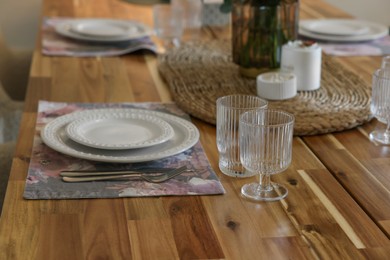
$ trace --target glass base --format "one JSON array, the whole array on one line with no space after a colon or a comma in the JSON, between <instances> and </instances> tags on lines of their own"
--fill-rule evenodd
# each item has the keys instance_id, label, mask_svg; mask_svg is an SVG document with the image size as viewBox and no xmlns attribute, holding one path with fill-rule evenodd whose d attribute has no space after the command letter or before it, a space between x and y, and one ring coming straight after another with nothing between
<instances>
[{"instance_id":1,"label":"glass base","mask_svg":"<svg viewBox=\"0 0 390 260\"><path fill-rule=\"evenodd\" d=\"M227 167L223 166L220 162L219 167L220 169L223 174L233 177L242 178L251 177L255 175L257 175L257 173L254 173L247 170L241 166L237 165L236 167Z\"/></svg>"},{"instance_id":2,"label":"glass base","mask_svg":"<svg viewBox=\"0 0 390 260\"><path fill-rule=\"evenodd\" d=\"M170 51L179 47L180 47L181 43L181 42L180 38L161 38L158 45L159 49L158 50L159 53L166 53Z\"/></svg>"},{"instance_id":3,"label":"glass base","mask_svg":"<svg viewBox=\"0 0 390 260\"><path fill-rule=\"evenodd\" d=\"M288 192L287 188L282 185L277 183L271 182L269 189L264 190L260 187L259 183L253 183L245 184L241 189L241 194L245 197L253 200L260 201L275 201L280 200L286 197L288 193Z\"/></svg>"},{"instance_id":4,"label":"glass base","mask_svg":"<svg viewBox=\"0 0 390 260\"><path fill-rule=\"evenodd\" d=\"M389 135L385 132L385 130L380 131L376 130L372 132L371 132L369 136L371 140L373 140L380 143L388 145L390 144L390 139Z\"/></svg>"}]
</instances>

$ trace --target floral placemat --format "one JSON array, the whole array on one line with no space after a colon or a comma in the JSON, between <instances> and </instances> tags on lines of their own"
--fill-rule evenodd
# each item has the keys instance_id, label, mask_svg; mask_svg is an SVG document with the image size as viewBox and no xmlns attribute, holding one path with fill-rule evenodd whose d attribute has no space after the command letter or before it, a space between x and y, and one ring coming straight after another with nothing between
<instances>
[{"instance_id":1,"label":"floral placemat","mask_svg":"<svg viewBox=\"0 0 390 260\"><path fill-rule=\"evenodd\" d=\"M74 18L53 17L49 18L45 17L42 24L42 51L43 55L58 56L93 57L100 56L116 56L134 52L140 50L148 50L154 53L157 53L157 47L150 37L145 37L137 39L115 43L108 43L85 41L73 39L59 35L55 30L55 26L60 23L72 20Z\"/></svg>"},{"instance_id":2,"label":"floral placemat","mask_svg":"<svg viewBox=\"0 0 390 260\"><path fill-rule=\"evenodd\" d=\"M97 198L137 197L150 196L189 195L223 194L225 191L216 174L211 167L200 141L193 147L179 154L163 159L140 163L112 163L96 162L73 157L59 153L45 145L40 138L40 132L44 125L57 117L77 111L101 108L133 108L154 110L171 114L188 119L190 117L172 103L67 103L40 101L39 106L32 152L24 194L24 199L64 199ZM147 168L175 168L186 164L191 169L166 182L157 184L139 180L104 181L71 183L63 182L60 176L60 172L66 170L123 170Z\"/></svg>"}]
</instances>

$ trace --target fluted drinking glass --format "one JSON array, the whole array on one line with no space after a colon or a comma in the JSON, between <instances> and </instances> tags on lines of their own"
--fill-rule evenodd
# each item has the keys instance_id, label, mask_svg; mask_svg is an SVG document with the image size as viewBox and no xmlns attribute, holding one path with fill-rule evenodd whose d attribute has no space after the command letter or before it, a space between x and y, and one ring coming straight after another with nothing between
<instances>
[{"instance_id":1,"label":"fluted drinking glass","mask_svg":"<svg viewBox=\"0 0 390 260\"><path fill-rule=\"evenodd\" d=\"M271 181L271 175L279 173L287 169L291 163L292 157L292 152L293 130L295 120L293 115L283 111L275 110L264 109L260 110L249 111L243 114L240 118L239 128L240 132L240 158L243 166L248 170L259 175L259 182L250 183L243 186L241 190L242 195L253 200L264 201L274 201L279 200L287 196L288 192L287 188L280 184Z\"/></svg>"},{"instance_id":2,"label":"fluted drinking glass","mask_svg":"<svg viewBox=\"0 0 390 260\"><path fill-rule=\"evenodd\" d=\"M241 114L247 111L262 108L267 108L268 102L256 96L250 95L230 95L218 98L216 102L217 109L216 122L217 147L219 154L219 168L226 175L234 177L249 177L254 175L252 173L245 170L240 161L239 144L239 119Z\"/></svg>"},{"instance_id":3,"label":"fluted drinking glass","mask_svg":"<svg viewBox=\"0 0 390 260\"><path fill-rule=\"evenodd\" d=\"M386 145L390 144L390 70L383 68L375 71L372 78L372 89L371 110L372 114L381 122L387 125L386 129L376 129L370 133L370 139L375 141Z\"/></svg>"},{"instance_id":4,"label":"fluted drinking glass","mask_svg":"<svg viewBox=\"0 0 390 260\"><path fill-rule=\"evenodd\" d=\"M382 58L381 67L383 69L385 69L390 70L390 55L388 56L386 56Z\"/></svg>"}]
</instances>

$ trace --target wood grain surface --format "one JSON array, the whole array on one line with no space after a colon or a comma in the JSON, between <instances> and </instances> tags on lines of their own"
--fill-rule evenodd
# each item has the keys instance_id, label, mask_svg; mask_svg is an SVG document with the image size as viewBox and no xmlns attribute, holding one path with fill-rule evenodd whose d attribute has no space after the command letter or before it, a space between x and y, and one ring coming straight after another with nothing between
<instances>
[{"instance_id":1,"label":"wood grain surface","mask_svg":"<svg viewBox=\"0 0 390 260\"><path fill-rule=\"evenodd\" d=\"M367 134L374 129L385 126L375 120L358 128L342 132L294 139L292 164L286 171L272 177L287 186L289 191L287 198L280 202L266 203L254 203L239 196L242 185L256 178L238 179L225 176L219 171L215 127L197 119L193 120L201 132L201 141L213 168L217 173L226 191L225 195L205 196L65 200L26 200L22 199L32 145L38 100L73 102L118 102L171 101L172 97L157 70L155 55L145 52L107 58L48 57L41 54L41 43L38 39L33 59L24 114L0 223L0 259L390 259L390 148L370 142ZM83 17L102 17L135 19L152 26L151 6L130 4L119 0L43 0L42 16ZM301 0L300 19L319 18L338 18L350 16L321 1ZM373 71L380 66L380 57L344 57L336 59L370 84ZM218 39L231 37L229 28L204 27L201 37Z\"/></svg>"}]
</instances>

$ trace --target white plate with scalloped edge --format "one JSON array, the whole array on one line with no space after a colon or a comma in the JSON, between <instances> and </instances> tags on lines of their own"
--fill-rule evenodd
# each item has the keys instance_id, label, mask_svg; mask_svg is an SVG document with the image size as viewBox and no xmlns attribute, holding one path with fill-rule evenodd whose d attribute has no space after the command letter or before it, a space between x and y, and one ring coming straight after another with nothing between
<instances>
[{"instance_id":1,"label":"white plate with scalloped edge","mask_svg":"<svg viewBox=\"0 0 390 260\"><path fill-rule=\"evenodd\" d=\"M67 135L74 141L84 145L96 148L112 150L131 149L142 148L160 144L172 138L174 134L174 130L166 121L154 116L135 112L131 112L126 111L117 113L113 113L109 111L102 113L85 116L68 124L66 128Z\"/></svg>"},{"instance_id":2,"label":"white plate with scalloped edge","mask_svg":"<svg viewBox=\"0 0 390 260\"><path fill-rule=\"evenodd\" d=\"M57 151L74 157L79 158L96 161L119 163L127 163L142 162L161 159L181 153L195 145L199 140L199 132L195 125L189 121L173 115L162 112L138 109L94 109L92 110L86 110L65 115L57 118L45 125L41 132L42 141L48 146ZM138 113L158 117L170 124L174 131L174 136L170 139L160 144L149 147L136 149L118 150L111 150L99 149L83 145L76 142L69 138L66 132L66 128L69 123L83 117L101 113L106 113L109 110L114 113L122 112L123 113Z\"/></svg>"},{"instance_id":3,"label":"white plate with scalloped edge","mask_svg":"<svg viewBox=\"0 0 390 260\"><path fill-rule=\"evenodd\" d=\"M358 20L348 19L322 19L320 20L304 20L300 21L299 30L300 35L314 39L321 40L341 42L355 42L373 40L386 36L389 32L387 27L383 25L371 22ZM353 31L348 33L348 28Z\"/></svg>"},{"instance_id":4,"label":"white plate with scalloped edge","mask_svg":"<svg viewBox=\"0 0 390 260\"><path fill-rule=\"evenodd\" d=\"M82 35L86 35L92 37L119 37L133 34L137 33L138 29L136 25L127 21L106 19L81 19L74 21L70 22L71 28L70 26L71 31Z\"/></svg>"},{"instance_id":5,"label":"white plate with scalloped edge","mask_svg":"<svg viewBox=\"0 0 390 260\"><path fill-rule=\"evenodd\" d=\"M152 30L144 24L133 21L106 19L90 19L86 18L84 19L78 19L61 22L55 26L55 31L60 35L79 40L102 42L113 42L126 41L141 38L152 35Z\"/></svg>"}]
</instances>

